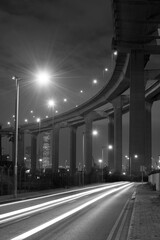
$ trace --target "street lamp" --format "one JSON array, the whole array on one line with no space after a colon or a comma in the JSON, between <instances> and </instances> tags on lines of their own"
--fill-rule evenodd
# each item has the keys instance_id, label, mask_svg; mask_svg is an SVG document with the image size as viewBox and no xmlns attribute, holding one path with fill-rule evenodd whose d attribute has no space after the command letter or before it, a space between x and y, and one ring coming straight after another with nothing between
<instances>
[{"instance_id":1,"label":"street lamp","mask_svg":"<svg viewBox=\"0 0 160 240\"><path fill-rule=\"evenodd\" d=\"M16 97L15 114L15 154L14 171L14 196L16 199L17 195L17 171L18 155L18 133L19 117L19 97L20 87L19 85L20 81L23 81L22 78L15 76L13 76L12 79L13 80L16 82ZM37 76L36 80L42 84L44 84L43 85L48 83L50 78L49 79L49 75L45 72L40 72Z\"/></svg>"},{"instance_id":2,"label":"street lamp","mask_svg":"<svg viewBox=\"0 0 160 240\"><path fill-rule=\"evenodd\" d=\"M42 86L44 86L48 84L50 80L50 74L49 76L48 72L44 71L41 71L37 73L36 76L36 81Z\"/></svg>"},{"instance_id":3,"label":"street lamp","mask_svg":"<svg viewBox=\"0 0 160 240\"><path fill-rule=\"evenodd\" d=\"M129 160L129 164L130 176L131 178L131 174L132 172L131 173L132 163L132 159L130 155ZM136 154L135 153L133 157L136 159L138 158L138 155Z\"/></svg>"},{"instance_id":4,"label":"street lamp","mask_svg":"<svg viewBox=\"0 0 160 240\"><path fill-rule=\"evenodd\" d=\"M98 83L97 79L93 79L92 83L95 85Z\"/></svg>"},{"instance_id":5,"label":"street lamp","mask_svg":"<svg viewBox=\"0 0 160 240\"><path fill-rule=\"evenodd\" d=\"M16 199L17 195L17 170L18 154L18 128L19 112L19 81L22 79L15 76L14 75L11 79L16 81L16 98L15 115L15 155L14 172L14 196Z\"/></svg>"},{"instance_id":6,"label":"street lamp","mask_svg":"<svg viewBox=\"0 0 160 240\"><path fill-rule=\"evenodd\" d=\"M112 145L108 145L108 149L111 150L113 149L113 146Z\"/></svg>"},{"instance_id":7,"label":"street lamp","mask_svg":"<svg viewBox=\"0 0 160 240\"><path fill-rule=\"evenodd\" d=\"M105 76L105 72L108 72L108 68L104 68L103 71L103 80Z\"/></svg>"},{"instance_id":8,"label":"street lamp","mask_svg":"<svg viewBox=\"0 0 160 240\"><path fill-rule=\"evenodd\" d=\"M100 159L98 161L100 164L100 168L102 171L102 183L103 181L103 168L102 163L103 165L103 161L104 160Z\"/></svg>"},{"instance_id":9,"label":"street lamp","mask_svg":"<svg viewBox=\"0 0 160 240\"><path fill-rule=\"evenodd\" d=\"M92 132L92 134L93 136L97 136L98 134L98 130L94 129Z\"/></svg>"},{"instance_id":10,"label":"street lamp","mask_svg":"<svg viewBox=\"0 0 160 240\"><path fill-rule=\"evenodd\" d=\"M104 163L104 149L106 148L107 149L108 147L108 150L112 150L113 148L113 146L111 145L107 145L109 146L102 146L102 160Z\"/></svg>"},{"instance_id":11,"label":"street lamp","mask_svg":"<svg viewBox=\"0 0 160 240\"><path fill-rule=\"evenodd\" d=\"M83 131L82 136L82 185L84 185L84 172L85 158L85 131ZM98 135L98 130L94 129L92 132L93 137L94 136Z\"/></svg>"},{"instance_id":12,"label":"street lamp","mask_svg":"<svg viewBox=\"0 0 160 240\"><path fill-rule=\"evenodd\" d=\"M48 106L51 110L52 113L51 114L52 117L54 115L52 111L54 110L55 105L55 101L53 99L49 99L48 102Z\"/></svg>"}]
</instances>

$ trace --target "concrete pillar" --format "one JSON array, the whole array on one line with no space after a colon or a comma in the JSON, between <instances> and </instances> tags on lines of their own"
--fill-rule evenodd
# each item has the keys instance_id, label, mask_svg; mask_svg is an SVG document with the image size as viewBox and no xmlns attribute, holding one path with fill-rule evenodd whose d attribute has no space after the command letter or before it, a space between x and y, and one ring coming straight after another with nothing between
<instances>
[{"instance_id":1,"label":"concrete pillar","mask_svg":"<svg viewBox=\"0 0 160 240\"><path fill-rule=\"evenodd\" d=\"M91 116L88 115L85 119L85 125L84 136L83 134L84 138L84 162L86 170L86 173L90 173L92 169L92 120Z\"/></svg>"},{"instance_id":2,"label":"concrete pillar","mask_svg":"<svg viewBox=\"0 0 160 240\"><path fill-rule=\"evenodd\" d=\"M145 110L145 94L144 73L144 55L143 51L138 51L134 50L131 52L130 67L131 74L130 83L130 121L129 134L130 132L129 141L129 146L131 169L131 174L139 175L140 173L140 166L144 164L145 148L145 115L146 117ZM134 158L135 154L138 155L138 158Z\"/></svg>"},{"instance_id":3,"label":"concrete pillar","mask_svg":"<svg viewBox=\"0 0 160 240\"><path fill-rule=\"evenodd\" d=\"M36 170L37 156L37 133L32 133L31 136L31 170L33 174L34 174Z\"/></svg>"},{"instance_id":4,"label":"concrete pillar","mask_svg":"<svg viewBox=\"0 0 160 240\"><path fill-rule=\"evenodd\" d=\"M23 166L24 164L24 132L20 132L19 134L18 141L18 165Z\"/></svg>"},{"instance_id":5,"label":"concrete pillar","mask_svg":"<svg viewBox=\"0 0 160 240\"><path fill-rule=\"evenodd\" d=\"M114 100L113 100L114 114L114 168L115 172L120 173L121 173L122 169L122 98L120 95L119 97Z\"/></svg>"},{"instance_id":6,"label":"concrete pillar","mask_svg":"<svg viewBox=\"0 0 160 240\"><path fill-rule=\"evenodd\" d=\"M144 165L146 168L147 172L150 172L151 171L152 159L151 161L152 155L152 135L151 124L152 126L151 121L151 116L152 102L145 102L146 114L146 118L145 135L145 160Z\"/></svg>"},{"instance_id":7,"label":"concrete pillar","mask_svg":"<svg viewBox=\"0 0 160 240\"><path fill-rule=\"evenodd\" d=\"M70 129L70 171L72 175L76 172L76 133L77 127L71 126Z\"/></svg>"},{"instance_id":8,"label":"concrete pillar","mask_svg":"<svg viewBox=\"0 0 160 240\"><path fill-rule=\"evenodd\" d=\"M109 170L113 170L114 168L114 117L115 116L111 115L108 118L108 144L107 149L108 153L108 164ZM108 147L111 145L113 148L113 149L109 149Z\"/></svg>"},{"instance_id":9,"label":"concrete pillar","mask_svg":"<svg viewBox=\"0 0 160 240\"><path fill-rule=\"evenodd\" d=\"M61 125L58 124L54 125L54 129L52 131L52 144L51 142L52 148L52 172L54 173L58 173L59 161L59 136L60 126Z\"/></svg>"}]
</instances>

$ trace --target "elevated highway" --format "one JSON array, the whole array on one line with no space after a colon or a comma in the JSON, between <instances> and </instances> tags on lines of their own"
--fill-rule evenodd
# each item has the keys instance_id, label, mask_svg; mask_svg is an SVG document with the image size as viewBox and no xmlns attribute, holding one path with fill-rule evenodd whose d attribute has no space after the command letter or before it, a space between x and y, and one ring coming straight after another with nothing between
<instances>
[{"instance_id":1,"label":"elevated highway","mask_svg":"<svg viewBox=\"0 0 160 240\"><path fill-rule=\"evenodd\" d=\"M86 171L90 174L92 167L92 149L91 136L92 122L112 116L111 123L114 117L114 130L109 137L108 143L112 140L114 147L114 156L109 156L111 168L118 172L121 172L122 166L122 117L123 111L129 111L130 117L130 129L129 154L132 161L132 169L133 173L138 173L141 165L144 165L149 168L151 164L151 143L145 139L151 139L151 132L147 133L146 128L148 125L146 118L146 113L149 119L151 117L151 106L146 108L146 102L150 104L154 101L159 99L159 72L157 71L155 76L150 78L147 76L152 75L152 70L146 69L147 65L150 61L150 56L156 54L160 54L160 48L159 44L160 4L159 0L112 0L113 23L114 33L112 44L112 49L118 53L116 57L112 75L100 92L80 106L69 111L58 115L53 118L42 119L40 130L37 123L32 123L20 126L20 132L24 132L29 131L35 137L40 132L53 130L53 143L54 147L52 155L52 171L57 173L59 157L59 132L60 128L67 127L71 128L71 154L70 160L71 170L74 174L76 167L76 145L73 143L75 139L77 126L85 125L85 151ZM134 154L138 154L140 160L137 164L133 158ZM148 86L148 80L158 79L149 87ZM36 161L35 151L31 157L33 162L37 162ZM103 106L106 106L105 112L98 109ZM107 107L108 103L112 103L112 107ZM36 163L31 166L36 169ZM33 149L37 141L34 140ZM8 130L3 129L1 133ZM130 164L130 174L131 172L131 162ZM149 73L146 77L146 72ZM149 149L148 153L146 149Z\"/></svg>"}]
</instances>

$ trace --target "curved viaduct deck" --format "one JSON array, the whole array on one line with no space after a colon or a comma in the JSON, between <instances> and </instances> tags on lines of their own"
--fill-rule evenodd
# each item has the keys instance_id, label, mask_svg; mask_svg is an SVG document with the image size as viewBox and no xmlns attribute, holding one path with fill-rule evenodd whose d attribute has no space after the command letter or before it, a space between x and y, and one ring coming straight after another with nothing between
<instances>
[{"instance_id":1,"label":"curved viaduct deck","mask_svg":"<svg viewBox=\"0 0 160 240\"><path fill-rule=\"evenodd\" d=\"M54 125L58 124L62 127L66 127L67 125L73 125L78 126L85 123L84 122L85 117L93 111L106 104L113 101L123 94L126 90L130 88L130 120L132 120L130 123L130 159L135 153L139 153L141 161L137 164L144 164L146 158L150 160L150 153L146 153L146 147L150 148L149 143L144 143L145 139L150 139L150 135L146 136L145 128L144 124L146 115L145 108L145 96L148 101L159 99L158 98L160 88L159 83L153 84L154 85L145 91L144 79L145 67L149 61L151 54L160 54L160 47L158 44L160 37L158 33L158 27L160 23L160 4L159 0L112 0L112 5L114 28L114 35L112 45L113 50L118 50L118 54L116 58L115 65L112 75L108 82L100 92L88 101L78 107L67 112L54 117ZM122 135L121 122L121 114L117 113L115 124L115 141L114 156L115 168L117 171L121 171L122 159L122 146L121 133ZM53 127L53 118L41 120L41 131L44 131ZM19 126L22 131L27 130L31 132L35 132L39 131L38 123ZM91 169L92 163L91 147L86 156L88 160L87 167L88 173ZM113 108L110 108L103 114L96 113L95 120L100 119L113 112ZM139 165L136 166L133 161L133 166L134 170L138 169ZM128 108L128 102L126 102L125 109L127 112ZM91 142L89 138L88 143L90 147ZM56 169L58 165L58 162L56 162Z\"/></svg>"},{"instance_id":2,"label":"curved viaduct deck","mask_svg":"<svg viewBox=\"0 0 160 240\"><path fill-rule=\"evenodd\" d=\"M145 57L144 68L147 63L151 54L160 54L160 46L157 46L156 41L160 38L157 33L158 24L160 23L160 14L159 16L160 2L157 0L120 0L113 0L112 4L114 31L113 43L112 48L118 50L118 53L112 75L108 82L100 92L91 99L86 102L78 107L67 112L54 117L55 124L60 123L65 126L65 122L69 122L73 124L82 124L84 116L101 106L102 106L113 100L120 95L126 90L130 87L130 55L131 51L137 49L140 51L144 51ZM51 128L53 121L52 118L42 120L41 125L41 129ZM24 130L36 131L37 127L37 124L28 124L27 126L25 125L21 126L21 129Z\"/></svg>"}]
</instances>

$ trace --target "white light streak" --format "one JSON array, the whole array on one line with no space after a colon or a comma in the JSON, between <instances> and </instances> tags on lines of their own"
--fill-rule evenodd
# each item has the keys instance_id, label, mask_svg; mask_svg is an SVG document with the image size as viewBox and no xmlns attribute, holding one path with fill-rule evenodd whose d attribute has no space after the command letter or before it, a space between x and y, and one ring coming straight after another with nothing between
<instances>
[{"instance_id":1,"label":"white light streak","mask_svg":"<svg viewBox=\"0 0 160 240\"><path fill-rule=\"evenodd\" d=\"M46 195L34 198L28 199L23 200L15 202L5 203L0 205L0 208L6 206L13 205L26 202L35 201L39 200L40 199L49 198L55 196L62 195L67 193L71 193L79 191L84 191L84 188L79 188L81 189L70 190L57 193ZM116 186L124 184L124 182L121 182L117 183L112 183L112 185L110 184L106 184L105 186L109 186L108 185L113 187ZM97 186L93 186L91 187L85 187L85 190L92 189L96 187L97 187ZM98 186L98 188L103 187L104 187L104 185L103 183L102 185L98 185Z\"/></svg>"},{"instance_id":2,"label":"white light streak","mask_svg":"<svg viewBox=\"0 0 160 240\"><path fill-rule=\"evenodd\" d=\"M55 206L55 204L59 203L59 204L72 200L76 198L79 198L85 195L87 195L98 192L102 191L106 189L113 188L114 186L110 185L112 186L108 185L110 186L104 186L100 188L94 189L80 193L58 199L50 201L44 203L29 207L18 210L13 211L11 212L5 213L0 215L0 224L5 222L13 220L36 212L39 211ZM6 218L8 217L12 217L13 215L13 218ZM22 214L25 213L27 214ZM121 185L120 183L119 185Z\"/></svg>"},{"instance_id":3,"label":"white light streak","mask_svg":"<svg viewBox=\"0 0 160 240\"><path fill-rule=\"evenodd\" d=\"M106 196L123 189L129 187L130 187L134 184L133 183L129 183L115 189L110 190L103 194L75 208L47 222L38 226L38 227L32 229L22 234L11 239L12 240L21 240L26 239L26 238L31 236L45 229L66 218L81 210L103 198L106 197Z\"/></svg>"}]
</instances>

